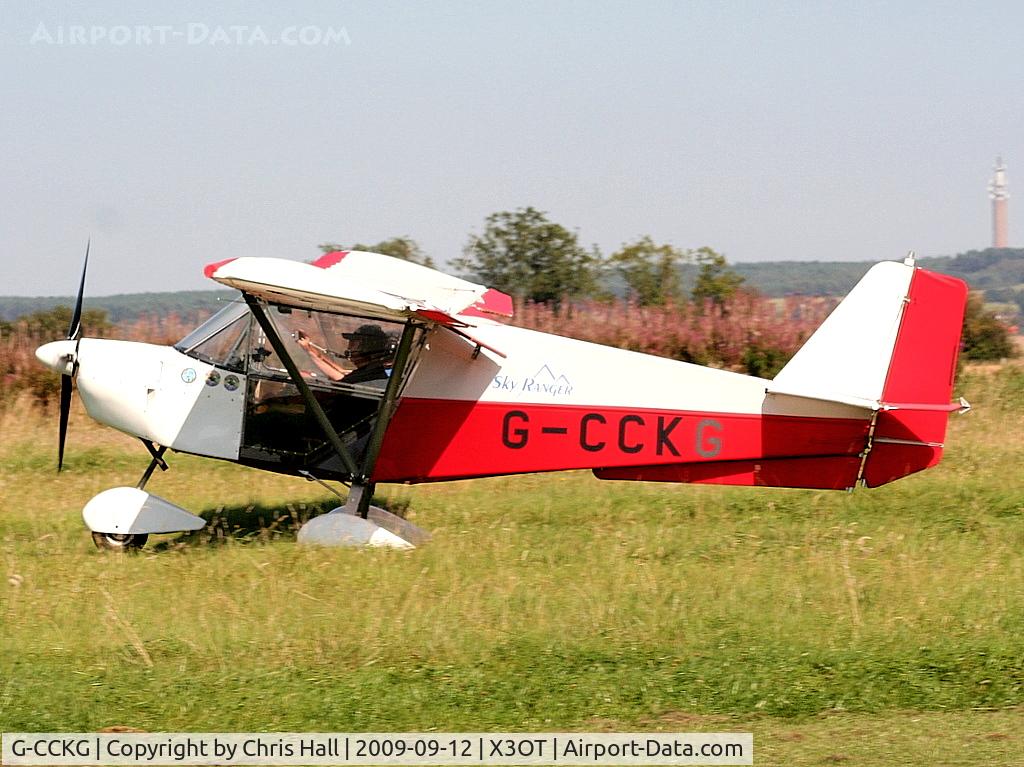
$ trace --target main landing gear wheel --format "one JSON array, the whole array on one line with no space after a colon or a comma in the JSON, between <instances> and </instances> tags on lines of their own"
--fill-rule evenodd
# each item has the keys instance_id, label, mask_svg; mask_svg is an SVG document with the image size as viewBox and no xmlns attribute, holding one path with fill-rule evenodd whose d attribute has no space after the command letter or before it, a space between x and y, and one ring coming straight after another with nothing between
<instances>
[{"instance_id":1,"label":"main landing gear wheel","mask_svg":"<svg viewBox=\"0 0 1024 767\"><path fill-rule=\"evenodd\" d=\"M144 546L148 539L148 534L124 534L92 532L92 537L95 544L99 549L106 550L126 551L138 549Z\"/></svg>"}]
</instances>

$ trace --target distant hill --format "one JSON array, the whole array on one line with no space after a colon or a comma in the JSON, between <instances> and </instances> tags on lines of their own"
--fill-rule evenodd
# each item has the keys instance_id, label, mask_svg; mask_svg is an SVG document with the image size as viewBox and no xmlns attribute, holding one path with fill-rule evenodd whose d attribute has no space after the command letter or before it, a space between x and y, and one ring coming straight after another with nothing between
<instances>
[{"instance_id":1,"label":"distant hill","mask_svg":"<svg viewBox=\"0 0 1024 767\"><path fill-rule=\"evenodd\" d=\"M783 261L736 263L731 266L745 278L747 285L770 297L791 295L844 296L875 262ZM964 279L975 290L985 290L985 301L1016 304L1024 314L1024 248L971 251L953 256L925 257L917 261L921 266ZM106 310L112 322L132 321L145 314L167 315L173 313L185 318L216 310L222 301L237 295L233 290L130 294L92 298L87 296L86 307ZM11 320L28 313L62 304L73 305L74 297L0 297L0 319ZM680 267L684 284L691 284L696 270L691 264ZM620 295L625 290L620 281L612 280L609 288Z\"/></svg>"},{"instance_id":2,"label":"distant hill","mask_svg":"<svg viewBox=\"0 0 1024 767\"><path fill-rule=\"evenodd\" d=\"M748 285L769 296L802 295L843 295L849 291L874 262L787 262L736 263L732 267L746 279ZM986 302L1014 304L1024 314L1024 249L991 249L971 251L953 256L925 257L917 260L920 265L929 269L963 279L975 290L984 290Z\"/></svg>"},{"instance_id":3,"label":"distant hill","mask_svg":"<svg viewBox=\"0 0 1024 767\"><path fill-rule=\"evenodd\" d=\"M794 295L834 296L846 294L875 262L812 262L782 261L778 262L752 262L731 264L732 268L744 278L747 285L766 295L774 297Z\"/></svg>"},{"instance_id":4,"label":"distant hill","mask_svg":"<svg viewBox=\"0 0 1024 767\"><path fill-rule=\"evenodd\" d=\"M988 301L999 301L1016 302L1024 308L1021 298L1024 293L1024 249L1007 248L972 251L952 257L921 260L935 270L962 278L974 289L984 290Z\"/></svg>"},{"instance_id":5,"label":"distant hill","mask_svg":"<svg viewBox=\"0 0 1024 767\"><path fill-rule=\"evenodd\" d=\"M97 297L86 296L85 307L89 309L101 309L106 311L111 322L133 321L142 315L152 314L165 315L173 313L185 318L217 310L223 301L233 299L238 293L227 290L126 294ZM52 308L59 305L74 306L75 296L47 297L0 297L0 319L10 321L29 313Z\"/></svg>"}]
</instances>

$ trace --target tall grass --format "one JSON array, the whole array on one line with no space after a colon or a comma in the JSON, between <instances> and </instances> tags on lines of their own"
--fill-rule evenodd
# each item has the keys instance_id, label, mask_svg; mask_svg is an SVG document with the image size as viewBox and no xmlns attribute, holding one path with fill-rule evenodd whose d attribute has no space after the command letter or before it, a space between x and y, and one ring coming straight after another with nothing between
<instances>
[{"instance_id":1,"label":"tall grass","mask_svg":"<svg viewBox=\"0 0 1024 767\"><path fill-rule=\"evenodd\" d=\"M81 505L105 487L134 484L149 458L133 439L90 422L75 400L64 474L54 475L55 426L23 387L7 389L14 398L0 419L0 730L90 730L119 725L152 730L510 730L599 729L754 730L758 764L923 764L1013 764L1024 763L1020 734L1024 701L1024 484L1024 367L1008 365L969 369L957 387L974 405L973 413L952 417L945 460L938 468L875 490L840 493L602 482L585 473L504 478L384 491L435 537L416 552L302 549L294 545L294 519L337 505L318 485L225 463L171 454L171 472L155 474L148 489L212 520L212 535L155 539L139 557L116 557L94 550L80 519ZM690 331L700 316L631 309L601 304L557 318L540 308L524 307L519 323L559 332L656 351ZM749 309L767 338L798 337L794 303ZM31 357L36 339L0 337L4 369L51 375ZM182 336L193 322L167 320L115 330L117 336L166 342Z\"/></svg>"},{"instance_id":2,"label":"tall grass","mask_svg":"<svg viewBox=\"0 0 1024 767\"><path fill-rule=\"evenodd\" d=\"M228 526L224 536L157 541L139 557L112 557L92 550L77 511L92 494L111 485L133 483L148 458L130 439L85 423L76 410L64 475L52 476L52 426L39 415L6 415L0 453L0 487L5 503L0 539L0 724L7 729L90 729L118 724L153 729L585 729L597 722L641 728L691 715L806 717L828 712L967 711L1024 705L1024 559L1024 498L1018 473L1024 454L1024 380L1018 367L969 375L962 388L977 412L953 420L946 459L939 468L875 490L839 493L599 482L586 473L506 478L389 490L435 538L414 553L302 549L285 535L265 536ZM309 482L174 454L169 473L155 475L149 489L212 519L240 506L289 514L289 504L327 507L337 502Z\"/></svg>"}]
</instances>

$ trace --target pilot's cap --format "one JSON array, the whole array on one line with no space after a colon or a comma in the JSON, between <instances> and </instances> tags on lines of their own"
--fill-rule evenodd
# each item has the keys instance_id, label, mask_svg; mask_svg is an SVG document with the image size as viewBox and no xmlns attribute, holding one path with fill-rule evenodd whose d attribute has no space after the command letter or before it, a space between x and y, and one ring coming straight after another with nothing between
<instances>
[{"instance_id":1,"label":"pilot's cap","mask_svg":"<svg viewBox=\"0 0 1024 767\"><path fill-rule=\"evenodd\" d=\"M371 324L364 324L351 333L342 333L342 337L350 341L350 347L356 346L360 351L371 352L386 351L389 346L389 337L379 325Z\"/></svg>"}]
</instances>

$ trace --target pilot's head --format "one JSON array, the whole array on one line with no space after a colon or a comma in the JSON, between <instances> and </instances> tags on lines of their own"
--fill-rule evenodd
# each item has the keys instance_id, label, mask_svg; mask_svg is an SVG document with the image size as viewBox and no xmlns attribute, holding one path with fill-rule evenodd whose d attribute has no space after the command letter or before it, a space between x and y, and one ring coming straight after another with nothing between
<instances>
[{"instance_id":1,"label":"pilot's head","mask_svg":"<svg viewBox=\"0 0 1024 767\"><path fill-rule=\"evenodd\" d=\"M374 361L382 361L391 354L392 341L379 325L365 324L352 333L342 333L343 337L348 340L348 345L344 356L349 359L358 367L368 364Z\"/></svg>"}]
</instances>

